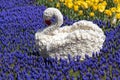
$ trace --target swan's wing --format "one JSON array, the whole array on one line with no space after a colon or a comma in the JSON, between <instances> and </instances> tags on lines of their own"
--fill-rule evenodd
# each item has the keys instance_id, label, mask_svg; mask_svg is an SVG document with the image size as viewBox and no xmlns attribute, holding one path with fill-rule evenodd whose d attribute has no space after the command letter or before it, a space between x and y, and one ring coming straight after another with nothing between
<instances>
[{"instance_id":1,"label":"swan's wing","mask_svg":"<svg viewBox=\"0 0 120 80\"><path fill-rule=\"evenodd\" d=\"M69 40L70 47L72 47L70 51L77 54L74 55L80 54L78 55L81 55L81 57L84 57L85 55L86 54L90 56L91 57L92 56L92 52L99 52L99 51L102 47L104 40L105 42L105 37L103 33L102 35L95 32L96 31L88 30L77 30L73 32L69 34L69 35L65 38ZM69 47L64 47L67 48Z\"/></svg>"},{"instance_id":2,"label":"swan's wing","mask_svg":"<svg viewBox=\"0 0 120 80\"><path fill-rule=\"evenodd\" d=\"M74 23L71 28L72 31L79 29L82 30L91 30L96 31L101 33L102 31L103 33L102 29L99 28L99 26L90 21L85 20L81 20L79 21Z\"/></svg>"},{"instance_id":3,"label":"swan's wing","mask_svg":"<svg viewBox=\"0 0 120 80\"><path fill-rule=\"evenodd\" d=\"M66 57L65 56L67 57L68 52L69 53L73 56L75 56L79 55L83 58L84 58L86 53L88 55L91 57L92 56L92 52L96 52L99 51L102 46L102 45L104 41L105 40L100 38L102 37L99 37L104 35L96 34L96 32L95 31L89 30L76 30L70 33L60 33L56 35L53 38L52 36L52 41L48 43L50 44L47 45L47 51L50 53L55 53L52 55L58 55L62 57Z\"/></svg>"},{"instance_id":4,"label":"swan's wing","mask_svg":"<svg viewBox=\"0 0 120 80\"><path fill-rule=\"evenodd\" d=\"M92 30L76 30L68 34L66 38L64 39L68 39L72 42L70 43L75 43L75 42L83 40L92 41L98 42L99 39L103 39L104 42L105 38L104 33L100 33Z\"/></svg>"},{"instance_id":5,"label":"swan's wing","mask_svg":"<svg viewBox=\"0 0 120 80\"><path fill-rule=\"evenodd\" d=\"M93 41L98 42L98 38L99 40L101 38L99 34L104 35L103 31L95 24L92 23L92 22L84 20L80 20L82 21L79 21L70 26L65 26L54 31L55 36L54 37L53 41L57 41L51 44L55 44L53 45L57 44L58 46L63 45L69 43L70 44L79 42L80 43L81 42L82 44L82 41L86 43L87 41L88 43ZM59 39L61 40L58 40Z\"/></svg>"},{"instance_id":6,"label":"swan's wing","mask_svg":"<svg viewBox=\"0 0 120 80\"><path fill-rule=\"evenodd\" d=\"M102 29L99 28L99 26L90 21L85 20L81 20L77 22L76 22L72 25L68 26L64 26L60 28L59 28L53 32L53 34L66 33L70 33L75 31L76 30L91 30L101 33L103 32Z\"/></svg>"}]
</instances>

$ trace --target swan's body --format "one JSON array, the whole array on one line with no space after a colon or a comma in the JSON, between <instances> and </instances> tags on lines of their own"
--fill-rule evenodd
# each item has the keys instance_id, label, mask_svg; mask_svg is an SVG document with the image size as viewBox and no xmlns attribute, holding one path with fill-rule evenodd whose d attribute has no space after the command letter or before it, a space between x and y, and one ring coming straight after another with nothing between
<instances>
[{"instance_id":1,"label":"swan's body","mask_svg":"<svg viewBox=\"0 0 120 80\"><path fill-rule=\"evenodd\" d=\"M103 43L105 40L105 36L103 31L95 24L89 21L83 20L76 22L72 25L68 26L60 27L62 25L63 21L63 17L59 10L55 8L49 8L44 11L44 16L45 20L49 20L50 19L54 16L55 16L57 22L56 23L51 25L47 28L42 31L43 32L39 31L35 34L36 45L39 50L41 53L49 56L55 58L53 57L57 57L58 59L62 58L66 59L69 53L72 57L79 55L81 56L81 59L84 59L86 54L91 57L93 52L99 52L102 47Z\"/></svg>"}]
</instances>

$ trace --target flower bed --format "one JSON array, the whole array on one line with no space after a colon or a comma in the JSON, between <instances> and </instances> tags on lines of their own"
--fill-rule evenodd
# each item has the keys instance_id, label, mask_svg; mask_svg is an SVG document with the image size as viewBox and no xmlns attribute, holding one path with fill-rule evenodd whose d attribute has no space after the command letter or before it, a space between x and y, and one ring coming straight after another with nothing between
<instances>
[{"instance_id":1,"label":"flower bed","mask_svg":"<svg viewBox=\"0 0 120 80\"><path fill-rule=\"evenodd\" d=\"M34 3L36 1L32 0L9 0L11 1L5 0L0 0L0 11L4 10L15 7L20 6L29 5Z\"/></svg>"},{"instance_id":2,"label":"flower bed","mask_svg":"<svg viewBox=\"0 0 120 80\"><path fill-rule=\"evenodd\" d=\"M44 1L40 0L36 0L40 5L43 4L49 7L56 7L60 9L62 13L66 15L71 19L79 20L82 19L92 20L99 19L105 21L105 22L110 21L114 24L114 18L118 19L115 21L118 23L119 23L120 15L120 1L118 0L46 0Z\"/></svg>"},{"instance_id":3,"label":"flower bed","mask_svg":"<svg viewBox=\"0 0 120 80\"><path fill-rule=\"evenodd\" d=\"M0 36L0 43L3 43L0 46L0 51L1 53L8 52L14 52L15 50L19 50L23 52L31 52L35 50L34 41L35 41L34 38L35 32L39 29L45 28L45 24L43 24L44 22L42 17L43 11L47 8L44 6L24 6L22 7L17 7L9 9L5 11L0 12L0 26L1 24L0 29L0 34L3 34L1 35ZM69 25L73 23L73 21L68 19L67 17L64 17L64 21L65 20L63 25L67 24Z\"/></svg>"},{"instance_id":4,"label":"flower bed","mask_svg":"<svg viewBox=\"0 0 120 80\"><path fill-rule=\"evenodd\" d=\"M99 20L93 20L93 22L97 24L103 29L106 36L106 39L100 52L98 57L98 54L93 54L93 58L89 58L86 54L86 58L84 61L80 61L80 57L78 56L76 57L78 61L74 61L74 58L71 58L68 54L69 62L62 60L62 58L59 62L56 57L56 59L48 58L47 59L42 57L43 56L39 56L35 49L34 36L35 32L39 29L45 28L46 25L44 24L42 15L44 10L46 9L46 7L42 5L40 6L36 6L32 4L32 5L19 6L7 9L0 12L0 80L32 80L30 79L37 80L67 80L65 79L72 80L76 80L74 79L83 80L119 80L120 78L120 50L120 25L116 26L117 27L112 26L110 22L107 22ZM77 20L72 20L64 16L64 24L62 25L69 25L75 22Z\"/></svg>"}]
</instances>

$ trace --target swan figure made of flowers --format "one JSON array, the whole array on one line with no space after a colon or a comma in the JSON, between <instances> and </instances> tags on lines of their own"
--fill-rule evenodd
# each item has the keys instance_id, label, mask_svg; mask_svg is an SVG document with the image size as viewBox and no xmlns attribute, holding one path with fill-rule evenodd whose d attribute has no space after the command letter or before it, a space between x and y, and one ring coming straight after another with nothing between
<instances>
[{"instance_id":1,"label":"swan figure made of flowers","mask_svg":"<svg viewBox=\"0 0 120 80\"><path fill-rule=\"evenodd\" d=\"M73 25L60 27L63 23L63 16L59 10L55 8L47 8L44 12L43 17L45 21L49 26L43 30L44 31L38 30L35 34L35 39L36 47L40 52L43 56L47 57L47 56L55 58L56 56L59 60L60 58L65 59L67 59L69 54L73 57L78 55L81 56L81 60L83 60L85 58L85 54L86 54L90 57L92 57L92 53L95 52L93 53L99 52L102 47L106 37L105 37L104 33L101 28L100 29L97 25L90 21L85 20L81 20L77 22L73 23ZM52 23L51 25L50 19L51 21L52 17L55 17L55 23Z\"/></svg>"}]
</instances>

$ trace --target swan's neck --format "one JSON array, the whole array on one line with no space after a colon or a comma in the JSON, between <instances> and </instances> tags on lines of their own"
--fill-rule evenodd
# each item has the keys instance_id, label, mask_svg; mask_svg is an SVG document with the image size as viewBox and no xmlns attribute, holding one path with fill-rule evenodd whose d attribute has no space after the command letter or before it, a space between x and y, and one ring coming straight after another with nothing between
<instances>
[{"instance_id":1,"label":"swan's neck","mask_svg":"<svg viewBox=\"0 0 120 80\"><path fill-rule=\"evenodd\" d=\"M45 29L44 29L42 33L50 35L53 31L59 28L63 23L63 16L59 10L53 10L55 11L51 11L53 12L52 15L53 16L55 17L56 22L52 24Z\"/></svg>"}]
</instances>

